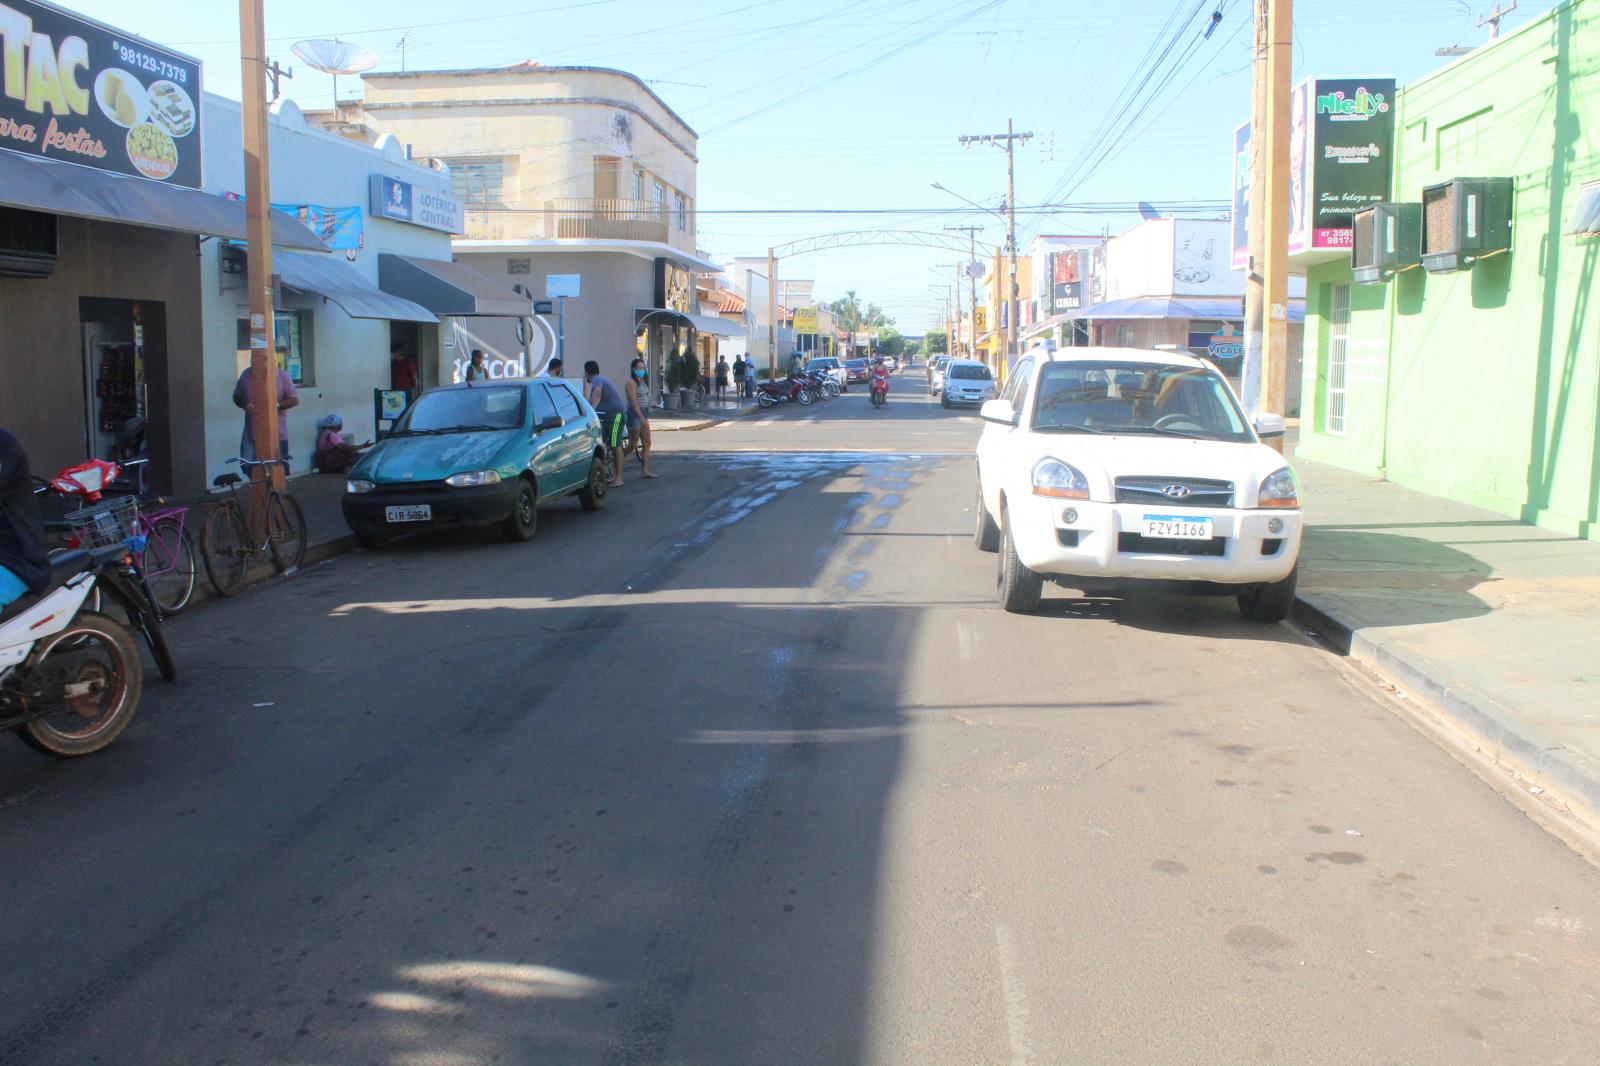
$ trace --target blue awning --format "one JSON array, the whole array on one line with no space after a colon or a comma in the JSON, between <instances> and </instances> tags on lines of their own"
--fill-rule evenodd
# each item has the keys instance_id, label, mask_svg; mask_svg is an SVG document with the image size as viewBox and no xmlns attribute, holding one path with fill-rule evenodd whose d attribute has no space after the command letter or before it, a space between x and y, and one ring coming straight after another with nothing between
<instances>
[{"instance_id":1,"label":"blue awning","mask_svg":"<svg viewBox=\"0 0 1600 1066\"><path fill-rule=\"evenodd\" d=\"M1185 297L1132 297L1097 304L1076 313L1075 317L1087 319L1173 319L1243 321L1243 301L1241 297L1213 297L1189 296ZM1305 313L1305 301L1299 297L1289 300L1289 321L1302 323Z\"/></svg>"}]
</instances>

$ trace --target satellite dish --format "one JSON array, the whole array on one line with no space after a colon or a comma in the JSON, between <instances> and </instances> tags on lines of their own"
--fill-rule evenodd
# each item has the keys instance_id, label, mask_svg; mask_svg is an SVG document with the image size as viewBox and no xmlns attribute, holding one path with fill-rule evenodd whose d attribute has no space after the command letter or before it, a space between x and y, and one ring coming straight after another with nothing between
<instances>
[{"instance_id":1,"label":"satellite dish","mask_svg":"<svg viewBox=\"0 0 1600 1066\"><path fill-rule=\"evenodd\" d=\"M370 48L334 39L311 39L298 42L292 46L293 54L315 69L332 75L334 103L336 108L338 104L337 77L342 74L355 74L372 69L379 61L379 55Z\"/></svg>"},{"instance_id":2,"label":"satellite dish","mask_svg":"<svg viewBox=\"0 0 1600 1066\"><path fill-rule=\"evenodd\" d=\"M1142 218L1146 220L1152 220L1162 218L1161 213L1149 203L1144 201L1140 201L1137 206L1139 212Z\"/></svg>"},{"instance_id":3,"label":"satellite dish","mask_svg":"<svg viewBox=\"0 0 1600 1066\"><path fill-rule=\"evenodd\" d=\"M379 61L379 55L370 48L334 39L310 39L293 44L292 51L296 56L317 70L334 75L359 73L374 68Z\"/></svg>"}]
</instances>

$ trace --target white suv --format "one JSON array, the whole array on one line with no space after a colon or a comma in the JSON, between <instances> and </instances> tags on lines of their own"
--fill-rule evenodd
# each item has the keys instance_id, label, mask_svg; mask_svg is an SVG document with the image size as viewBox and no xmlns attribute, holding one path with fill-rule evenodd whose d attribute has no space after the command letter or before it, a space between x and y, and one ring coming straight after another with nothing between
<instances>
[{"instance_id":1,"label":"white suv","mask_svg":"<svg viewBox=\"0 0 1600 1066\"><path fill-rule=\"evenodd\" d=\"M1143 580L1182 582L1186 591L1233 593L1246 616L1263 621L1281 621L1292 607L1302 530L1297 478L1278 453L1259 437L1283 435L1282 416L1262 414L1252 426L1223 377L1208 362L1183 353L1090 347L1054 355L1033 352L1013 368L1002 395L981 408L985 424L977 448L978 482L975 540L980 549L999 552L998 602L1010 612L1035 610L1047 578L1080 590Z\"/></svg>"}]
</instances>

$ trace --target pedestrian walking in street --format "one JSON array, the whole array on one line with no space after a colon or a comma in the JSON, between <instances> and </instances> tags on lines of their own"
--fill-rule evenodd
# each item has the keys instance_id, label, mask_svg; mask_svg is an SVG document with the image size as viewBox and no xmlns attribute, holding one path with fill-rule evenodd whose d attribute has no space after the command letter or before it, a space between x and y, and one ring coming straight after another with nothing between
<instances>
[{"instance_id":1,"label":"pedestrian walking in street","mask_svg":"<svg viewBox=\"0 0 1600 1066\"><path fill-rule=\"evenodd\" d=\"M732 378L735 395L742 398L744 390L744 379L746 362L742 355L736 357L732 367Z\"/></svg>"},{"instance_id":2,"label":"pedestrian walking in street","mask_svg":"<svg viewBox=\"0 0 1600 1066\"><path fill-rule=\"evenodd\" d=\"M563 375L563 360L559 358L552 358L548 362L545 368L538 376L544 378L561 378Z\"/></svg>"},{"instance_id":3,"label":"pedestrian walking in street","mask_svg":"<svg viewBox=\"0 0 1600 1066\"><path fill-rule=\"evenodd\" d=\"M371 441L359 445L346 441L342 434L342 416L331 412L318 421L318 437L313 459L315 469L327 474L343 474L348 472L358 460L361 451L371 446Z\"/></svg>"},{"instance_id":4,"label":"pedestrian walking in street","mask_svg":"<svg viewBox=\"0 0 1600 1066\"><path fill-rule=\"evenodd\" d=\"M628 407L627 416L628 446L640 460L641 477L653 480L659 476L650 471L649 462L651 447L651 429L647 413L641 401L641 393L645 386L647 375L644 360L636 357L630 366L630 376L625 386ZM620 471L620 458L617 465Z\"/></svg>"},{"instance_id":5,"label":"pedestrian walking in street","mask_svg":"<svg viewBox=\"0 0 1600 1066\"><path fill-rule=\"evenodd\" d=\"M405 344L397 342L391 346L391 381L390 388L396 390L404 390L414 398L417 390L418 378L416 365L408 356Z\"/></svg>"},{"instance_id":6,"label":"pedestrian walking in street","mask_svg":"<svg viewBox=\"0 0 1600 1066\"><path fill-rule=\"evenodd\" d=\"M469 383L476 381L488 380L489 375L485 363L485 353L480 349L472 349L470 357L470 361L465 373L465 380Z\"/></svg>"},{"instance_id":7,"label":"pedestrian walking in street","mask_svg":"<svg viewBox=\"0 0 1600 1066\"><path fill-rule=\"evenodd\" d=\"M253 462L257 459L255 444L253 417L256 411L253 394L253 368L246 367L238 379L232 397L234 404L245 412L239 454L245 460ZM288 436L287 412L299 404L299 397L294 384L286 370L279 366L276 370L276 384L278 408L279 458L287 463L291 458Z\"/></svg>"},{"instance_id":8,"label":"pedestrian walking in street","mask_svg":"<svg viewBox=\"0 0 1600 1066\"><path fill-rule=\"evenodd\" d=\"M609 487L621 487L623 452L621 447L629 405L615 385L601 373L597 362L589 359L584 365L585 396L598 415L601 423L602 439L611 452L613 472Z\"/></svg>"},{"instance_id":9,"label":"pedestrian walking in street","mask_svg":"<svg viewBox=\"0 0 1600 1066\"><path fill-rule=\"evenodd\" d=\"M719 402L724 400L729 381L729 366L724 356L719 356L715 369L715 382L716 396Z\"/></svg>"}]
</instances>

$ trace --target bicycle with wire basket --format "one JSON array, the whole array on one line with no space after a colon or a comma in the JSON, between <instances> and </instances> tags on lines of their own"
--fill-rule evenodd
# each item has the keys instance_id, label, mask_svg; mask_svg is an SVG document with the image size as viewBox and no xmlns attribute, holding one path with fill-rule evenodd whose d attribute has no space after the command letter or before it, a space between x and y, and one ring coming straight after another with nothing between
<instances>
[{"instance_id":1,"label":"bicycle with wire basket","mask_svg":"<svg viewBox=\"0 0 1600 1066\"><path fill-rule=\"evenodd\" d=\"M249 482L250 490L243 500L236 489L246 478L237 472L216 476L212 484L228 490L228 496L211 508L204 523L201 539L201 552L208 577L219 594L232 597L243 588L253 562L265 553L278 573L293 572L304 559L309 539L302 505L291 495L274 488L269 477ZM288 466L281 460L248 460L236 456L226 461L237 465L248 475L255 467Z\"/></svg>"}]
</instances>

